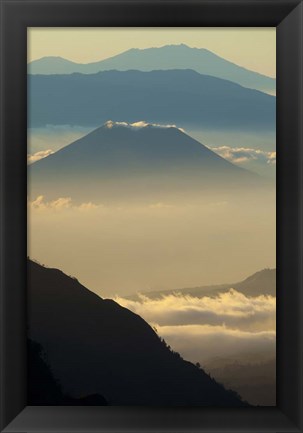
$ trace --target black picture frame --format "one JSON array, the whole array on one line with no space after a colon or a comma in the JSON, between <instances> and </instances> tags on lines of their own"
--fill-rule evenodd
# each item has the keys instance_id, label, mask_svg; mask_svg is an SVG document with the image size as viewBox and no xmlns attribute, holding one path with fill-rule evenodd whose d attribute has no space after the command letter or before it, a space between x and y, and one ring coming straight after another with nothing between
<instances>
[{"instance_id":1,"label":"black picture frame","mask_svg":"<svg viewBox=\"0 0 303 433\"><path fill-rule=\"evenodd\" d=\"M302 316L302 162L302 54L303 6L300 0L164 0L160 1L118 0L0 0L1 6L1 232L1 377L1 431L6 433L19 432L155 432L278 432L289 433L302 432ZM254 27L277 26L277 296L277 407L225 408L105 407L40 407L26 406L26 295L27 211L26 153L27 127L26 109L27 105L27 27L42 27L157 26L250 26Z\"/></svg>"}]
</instances>

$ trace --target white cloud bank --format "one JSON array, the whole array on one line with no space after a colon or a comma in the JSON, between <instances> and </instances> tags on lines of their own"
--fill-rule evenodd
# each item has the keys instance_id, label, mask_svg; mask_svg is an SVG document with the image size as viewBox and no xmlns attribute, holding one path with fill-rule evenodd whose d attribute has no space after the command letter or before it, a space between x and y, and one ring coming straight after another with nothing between
<instances>
[{"instance_id":1,"label":"white cloud bank","mask_svg":"<svg viewBox=\"0 0 303 433\"><path fill-rule=\"evenodd\" d=\"M55 152L51 149L46 149L48 150L42 150L37 152L33 154L28 154L27 156L27 160L28 164L31 164L52 154Z\"/></svg>"},{"instance_id":2,"label":"white cloud bank","mask_svg":"<svg viewBox=\"0 0 303 433\"><path fill-rule=\"evenodd\" d=\"M32 200L33 201L28 200L28 207L33 210L40 211L60 211L69 209L72 210L90 210L98 208L98 205L91 202L83 203L79 205L73 204L71 197L61 197L57 199L50 201L45 201L44 196L40 194L36 199Z\"/></svg>"},{"instance_id":3,"label":"white cloud bank","mask_svg":"<svg viewBox=\"0 0 303 433\"><path fill-rule=\"evenodd\" d=\"M218 147L211 147L210 149L218 154L222 157L235 164L239 164L240 165L245 163L254 161L257 162L270 165L276 165L276 151L265 151L258 149L239 147L220 146Z\"/></svg>"},{"instance_id":4,"label":"white cloud bank","mask_svg":"<svg viewBox=\"0 0 303 433\"><path fill-rule=\"evenodd\" d=\"M118 303L138 314L150 323L156 324L161 326L194 325L225 326L231 329L240 329L243 331L254 331L259 332L264 329L275 331L276 298L268 296L248 297L231 288L228 292L221 293L215 297L206 296L202 298L198 298L191 296L185 296L181 294L173 294L164 296L160 299L151 299L141 295L139 301L130 300L119 297L114 298Z\"/></svg>"},{"instance_id":5,"label":"white cloud bank","mask_svg":"<svg viewBox=\"0 0 303 433\"><path fill-rule=\"evenodd\" d=\"M244 357L254 364L265 357L269 359L275 357L276 336L275 327L276 305L276 298L267 296L260 296L253 298L248 297L230 288L228 293L222 293L214 297L197 298L180 294L164 296L160 299L153 300L141 295L139 301L133 301L118 296L114 300L142 317L156 329L158 333L173 349L181 354L184 358L194 362L206 363L215 358L221 358L240 359Z\"/></svg>"},{"instance_id":6,"label":"white cloud bank","mask_svg":"<svg viewBox=\"0 0 303 433\"><path fill-rule=\"evenodd\" d=\"M158 333L173 349L181 354L184 358L194 362L200 362L201 365L208 363L213 359L217 358L226 359L236 359L240 361L242 358L250 361L252 365L263 359L270 359L275 357L276 341L276 335L274 331L249 332L228 329L224 326L194 325L186 325L184 326L160 326L156 327Z\"/></svg>"}]
</instances>

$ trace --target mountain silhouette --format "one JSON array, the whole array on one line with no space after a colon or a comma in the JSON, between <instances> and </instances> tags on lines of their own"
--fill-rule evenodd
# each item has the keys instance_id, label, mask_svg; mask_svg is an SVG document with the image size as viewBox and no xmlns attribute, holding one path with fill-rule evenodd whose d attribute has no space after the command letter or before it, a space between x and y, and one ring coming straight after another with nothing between
<instances>
[{"instance_id":1,"label":"mountain silhouette","mask_svg":"<svg viewBox=\"0 0 303 433\"><path fill-rule=\"evenodd\" d=\"M172 351L166 344L142 318L109 299L102 299L81 285L75 278L69 277L57 269L49 269L28 260L28 304L29 338L43 347L48 364L63 393L75 398L83 396L100 394L111 405L234 406L243 406L247 405L235 393L226 389L211 378L201 369L189 362L183 360L180 355Z\"/></svg>"},{"instance_id":2,"label":"mountain silhouette","mask_svg":"<svg viewBox=\"0 0 303 433\"><path fill-rule=\"evenodd\" d=\"M145 296L151 299L159 299L166 295L177 293L185 296L187 295L196 297L215 296L221 293L226 292L232 288L246 296L255 297L262 295L266 295L276 297L276 269L268 269L268 268L257 272L240 282L232 283L228 283L217 285L201 286L197 287L168 290L164 290L144 292L144 296ZM134 295L125 296L126 299L139 300L139 294L132 294Z\"/></svg>"},{"instance_id":3,"label":"mountain silhouette","mask_svg":"<svg viewBox=\"0 0 303 433\"><path fill-rule=\"evenodd\" d=\"M240 282L233 285L233 286L237 291L241 292L247 296L258 296L263 295L276 296L276 269L269 269L267 268L255 273L244 280Z\"/></svg>"},{"instance_id":4,"label":"mountain silhouette","mask_svg":"<svg viewBox=\"0 0 303 433\"><path fill-rule=\"evenodd\" d=\"M49 198L68 197L81 201L96 201L143 197L147 199L159 200L168 197L172 198L176 195L200 193L204 190L219 188L221 191L225 188L263 184L260 177L227 161L176 127L163 127L141 124L131 125L108 122L101 127L51 155L32 164L30 168L31 191L32 197L42 194Z\"/></svg>"},{"instance_id":5,"label":"mountain silhouette","mask_svg":"<svg viewBox=\"0 0 303 433\"><path fill-rule=\"evenodd\" d=\"M97 126L110 119L120 121L135 122L140 118L152 123L176 124L182 128L203 129L224 129L244 131L274 131L275 127L276 106L275 97L258 91L246 88L232 82L206 75L202 75L192 70L173 70L144 72L132 70L123 72L117 71L107 71L89 75L75 73L70 75L28 75L29 105L28 103L30 127L39 127L51 124L62 125Z\"/></svg>"},{"instance_id":6,"label":"mountain silhouette","mask_svg":"<svg viewBox=\"0 0 303 433\"><path fill-rule=\"evenodd\" d=\"M129 70L151 71L156 70L187 69L191 69L201 74L208 75L232 81L245 87L251 88L263 91L274 92L276 86L275 79L266 76L249 70L233 63L204 48L193 48L181 43L180 45L167 45L162 47L156 48L137 49L133 48L114 56L101 61L83 64L73 62L60 57L44 57L40 59L32 61L28 66L28 72L31 74L70 74L76 72L86 74L93 74L101 71L114 70L124 71Z\"/></svg>"}]
</instances>

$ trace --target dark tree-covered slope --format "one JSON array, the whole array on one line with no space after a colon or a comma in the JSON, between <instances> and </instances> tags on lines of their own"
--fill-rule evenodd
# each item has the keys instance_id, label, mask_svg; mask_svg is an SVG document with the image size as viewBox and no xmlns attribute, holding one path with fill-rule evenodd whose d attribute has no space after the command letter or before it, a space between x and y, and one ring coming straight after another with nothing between
<instances>
[{"instance_id":1,"label":"dark tree-covered slope","mask_svg":"<svg viewBox=\"0 0 303 433\"><path fill-rule=\"evenodd\" d=\"M56 269L48 269L29 260L28 265L28 303L29 337L43 346L45 355L55 377L63 392L74 398L99 394L111 405L138 405L239 406L245 405L235 393L227 390L208 376L203 370L184 360L177 354L171 351L148 324L140 317L111 300L102 299L84 287L75 279L68 276Z\"/></svg>"}]
</instances>

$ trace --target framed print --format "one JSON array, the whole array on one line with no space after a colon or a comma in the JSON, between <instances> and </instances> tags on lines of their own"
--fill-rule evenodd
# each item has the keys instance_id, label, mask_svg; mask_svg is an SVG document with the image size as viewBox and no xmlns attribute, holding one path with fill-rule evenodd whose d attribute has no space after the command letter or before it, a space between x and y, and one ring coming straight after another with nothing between
<instances>
[{"instance_id":1,"label":"framed print","mask_svg":"<svg viewBox=\"0 0 303 433\"><path fill-rule=\"evenodd\" d=\"M243 63L257 57L263 46L261 62L275 76L276 28L139 28L30 28L28 32L28 279L28 404L38 405L181 406L220 407L275 406L276 402L276 202L275 170L276 166L276 110L275 79L237 66L225 58L236 54ZM48 44L58 55L58 40L67 53L105 52L106 41L111 41L107 58L96 63L72 63L60 57L42 56ZM222 58L207 48L216 42L223 52ZM78 52L78 47L88 40L89 44ZM133 48L140 41L144 48ZM111 57L112 50L120 53Z\"/></svg>"},{"instance_id":2,"label":"framed print","mask_svg":"<svg viewBox=\"0 0 303 433\"><path fill-rule=\"evenodd\" d=\"M2 432L47 431L201 431L302 432L302 214L302 5L301 1L139 2L1 0L1 177L1 428Z\"/></svg>"}]
</instances>

